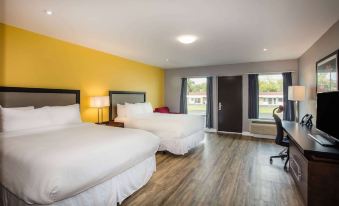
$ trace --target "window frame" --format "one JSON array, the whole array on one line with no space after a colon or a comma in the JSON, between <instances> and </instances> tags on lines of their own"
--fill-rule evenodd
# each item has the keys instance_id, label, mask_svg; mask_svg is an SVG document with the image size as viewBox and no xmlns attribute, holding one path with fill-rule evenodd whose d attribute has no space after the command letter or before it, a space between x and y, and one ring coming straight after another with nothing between
<instances>
[{"instance_id":1,"label":"window frame","mask_svg":"<svg viewBox=\"0 0 339 206\"><path fill-rule=\"evenodd\" d=\"M273 120L273 116L272 115L268 117L262 116L263 113L260 112L260 106L263 106L261 105L260 104L260 98L265 102L267 102L268 107L270 105L272 105L277 107L280 105L279 102L280 97L282 100L282 105L284 105L284 100L283 102L284 97L283 86L283 73L272 73L266 74L268 73L262 73L264 74L259 74L258 77L259 91L258 92L258 119L265 120ZM260 76L278 76L276 75L281 75L282 84L281 87L282 96L270 98L270 97L260 97L260 94L261 93L260 88ZM276 102L275 103L275 104L272 103ZM273 113L273 110L275 107L272 110ZM279 79L280 81L280 78Z\"/></svg>"},{"instance_id":2,"label":"window frame","mask_svg":"<svg viewBox=\"0 0 339 206\"><path fill-rule=\"evenodd\" d=\"M205 98L207 99L207 76L202 76L204 77L187 77L187 94L186 99L187 97L187 114L191 114L202 115L206 116L207 109L207 100L206 102L206 104L204 104L203 98L204 98L203 96L201 99L200 97L199 103L196 103L196 99L199 97L193 97L191 102L194 102L194 104L199 105L205 105L205 107L205 108L202 113L196 112L190 112L189 108L190 102L188 98L189 98L190 94L188 90L189 90L189 86L188 81L191 79L205 79L206 89L205 87L206 92L205 93Z\"/></svg>"}]
</instances>

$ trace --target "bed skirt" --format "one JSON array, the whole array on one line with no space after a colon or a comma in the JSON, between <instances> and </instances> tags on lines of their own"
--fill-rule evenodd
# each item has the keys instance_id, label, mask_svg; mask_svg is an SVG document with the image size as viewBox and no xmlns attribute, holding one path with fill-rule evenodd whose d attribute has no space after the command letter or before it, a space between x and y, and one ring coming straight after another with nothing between
<instances>
[{"instance_id":1,"label":"bed skirt","mask_svg":"<svg viewBox=\"0 0 339 206\"><path fill-rule=\"evenodd\" d=\"M189 150L194 148L200 144L204 139L205 134L204 130L201 130L189 136L181 138L173 139L161 139L160 144L158 151L167 151L173 154L179 155L183 155L187 153Z\"/></svg>"},{"instance_id":2,"label":"bed skirt","mask_svg":"<svg viewBox=\"0 0 339 206\"><path fill-rule=\"evenodd\" d=\"M156 169L156 160L154 155L140 163L122 173L104 182L81 193L72 197L47 205L50 206L94 206L92 205L101 206L114 206L121 202L136 191L146 184L150 179L152 175ZM14 195L5 188L2 185L0 189L1 195L1 200L0 205L7 206L39 206L34 204L35 205L28 204Z\"/></svg>"}]
</instances>

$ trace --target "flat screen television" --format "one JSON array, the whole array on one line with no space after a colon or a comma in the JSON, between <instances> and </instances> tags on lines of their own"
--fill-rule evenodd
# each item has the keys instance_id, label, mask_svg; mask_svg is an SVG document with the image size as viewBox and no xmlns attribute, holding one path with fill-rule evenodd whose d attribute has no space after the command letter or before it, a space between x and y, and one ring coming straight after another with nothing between
<instances>
[{"instance_id":1,"label":"flat screen television","mask_svg":"<svg viewBox=\"0 0 339 206\"><path fill-rule=\"evenodd\" d=\"M332 92L318 93L317 96L317 114L316 125L317 129L326 134L332 136L338 143L339 139L339 91L335 91L337 92Z\"/></svg>"}]
</instances>

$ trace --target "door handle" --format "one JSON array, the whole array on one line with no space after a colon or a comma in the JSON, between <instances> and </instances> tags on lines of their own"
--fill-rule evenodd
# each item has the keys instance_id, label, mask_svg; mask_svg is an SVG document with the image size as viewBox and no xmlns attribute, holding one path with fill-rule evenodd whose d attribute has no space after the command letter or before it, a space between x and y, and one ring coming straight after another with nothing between
<instances>
[{"instance_id":1,"label":"door handle","mask_svg":"<svg viewBox=\"0 0 339 206\"><path fill-rule=\"evenodd\" d=\"M218 110L221 111L222 109L222 105L220 101L218 104Z\"/></svg>"}]
</instances>

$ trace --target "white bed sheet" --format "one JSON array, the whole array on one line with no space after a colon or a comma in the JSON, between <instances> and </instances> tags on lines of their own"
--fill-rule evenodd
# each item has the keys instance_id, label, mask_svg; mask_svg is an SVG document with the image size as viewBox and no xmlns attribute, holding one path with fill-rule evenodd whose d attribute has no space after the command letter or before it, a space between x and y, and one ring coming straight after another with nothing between
<instances>
[{"instance_id":1,"label":"white bed sheet","mask_svg":"<svg viewBox=\"0 0 339 206\"><path fill-rule=\"evenodd\" d=\"M189 152L189 150L190 150L196 147L200 144L201 144L204 139L205 135L204 129L199 131L189 136L183 138L177 139L165 139L161 140L160 146L158 150L159 151L168 151L174 154L179 155L183 155Z\"/></svg>"},{"instance_id":2,"label":"white bed sheet","mask_svg":"<svg viewBox=\"0 0 339 206\"><path fill-rule=\"evenodd\" d=\"M45 206L95 206L93 205L102 206L114 206L118 203L122 203L125 199L143 186L147 183L156 169L156 160L154 155L124 172L106 181L83 192L77 195ZM3 187L0 188L0 193L2 197L2 205L7 206L43 206L34 204L35 205L28 204L20 199L10 192Z\"/></svg>"},{"instance_id":3,"label":"white bed sheet","mask_svg":"<svg viewBox=\"0 0 339 206\"><path fill-rule=\"evenodd\" d=\"M160 137L160 144L159 151L163 151L165 150L178 155L182 155L186 153L191 149L198 145L204 138L204 116L200 115L176 114L153 113L151 114L147 114L130 117L118 117L113 120L120 122L124 122L125 127L130 128L135 128L145 130L150 132Z\"/></svg>"},{"instance_id":4,"label":"white bed sheet","mask_svg":"<svg viewBox=\"0 0 339 206\"><path fill-rule=\"evenodd\" d=\"M119 117L115 118L115 121L120 122L124 122L126 128L133 128L145 130L150 132L158 136L163 139L183 138L193 134L199 131L204 129L204 116L200 115L178 114L151 113L150 114L146 114L129 117Z\"/></svg>"},{"instance_id":5,"label":"white bed sheet","mask_svg":"<svg viewBox=\"0 0 339 206\"><path fill-rule=\"evenodd\" d=\"M29 204L50 204L74 196L111 178L125 171L155 154L159 146L159 138L148 132L140 130L116 128L84 123L61 127L62 126L23 131L0 133L1 148L0 148L2 176L1 177L1 183L4 187Z\"/></svg>"}]
</instances>

